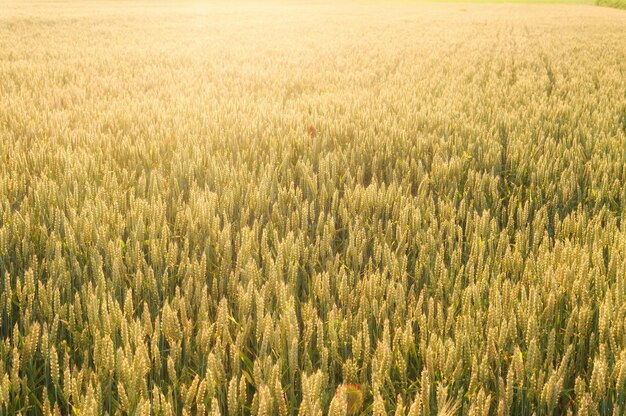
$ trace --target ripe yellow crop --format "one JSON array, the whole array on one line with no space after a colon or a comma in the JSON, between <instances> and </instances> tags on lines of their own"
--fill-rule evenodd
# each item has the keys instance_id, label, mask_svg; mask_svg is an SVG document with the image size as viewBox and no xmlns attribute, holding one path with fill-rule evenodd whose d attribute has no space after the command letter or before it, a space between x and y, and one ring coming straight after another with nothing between
<instances>
[{"instance_id":1,"label":"ripe yellow crop","mask_svg":"<svg viewBox=\"0 0 626 416\"><path fill-rule=\"evenodd\" d=\"M626 409L626 13L592 5L548 5L286 2L223 3L102 2L6 2L0 5L0 414L245 415L622 415Z\"/></svg>"}]
</instances>

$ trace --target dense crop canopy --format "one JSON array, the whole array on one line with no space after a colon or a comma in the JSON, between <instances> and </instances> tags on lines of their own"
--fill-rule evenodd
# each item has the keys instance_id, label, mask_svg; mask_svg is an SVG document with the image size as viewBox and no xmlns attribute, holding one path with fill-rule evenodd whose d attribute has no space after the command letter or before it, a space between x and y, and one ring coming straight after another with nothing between
<instances>
[{"instance_id":1,"label":"dense crop canopy","mask_svg":"<svg viewBox=\"0 0 626 416\"><path fill-rule=\"evenodd\" d=\"M67 3L62 6L9 3L0 13L0 413L283 415L359 414L392 415L624 414L626 402L626 14L619 10L589 6L433 4L211 4Z\"/></svg>"}]
</instances>

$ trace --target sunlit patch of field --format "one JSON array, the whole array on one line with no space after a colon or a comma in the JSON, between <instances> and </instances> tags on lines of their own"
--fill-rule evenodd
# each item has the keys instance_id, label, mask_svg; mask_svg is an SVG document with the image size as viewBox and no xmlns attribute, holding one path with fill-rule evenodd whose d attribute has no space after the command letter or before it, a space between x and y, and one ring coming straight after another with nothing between
<instances>
[{"instance_id":1,"label":"sunlit patch of field","mask_svg":"<svg viewBox=\"0 0 626 416\"><path fill-rule=\"evenodd\" d=\"M583 5L274 2L270 3L0 2L0 414L223 414L286 415L357 414L394 415L623 414L626 404L626 66L626 12Z\"/></svg>"}]
</instances>

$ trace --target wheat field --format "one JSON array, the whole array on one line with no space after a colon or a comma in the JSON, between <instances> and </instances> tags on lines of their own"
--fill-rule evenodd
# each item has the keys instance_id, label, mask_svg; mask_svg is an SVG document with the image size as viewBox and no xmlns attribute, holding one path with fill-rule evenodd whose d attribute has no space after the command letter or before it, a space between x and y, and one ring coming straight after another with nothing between
<instances>
[{"instance_id":1,"label":"wheat field","mask_svg":"<svg viewBox=\"0 0 626 416\"><path fill-rule=\"evenodd\" d=\"M583 5L547 5L343 2L205 3L0 1L0 414L5 415L424 415L624 415L626 406L626 11Z\"/></svg>"}]
</instances>

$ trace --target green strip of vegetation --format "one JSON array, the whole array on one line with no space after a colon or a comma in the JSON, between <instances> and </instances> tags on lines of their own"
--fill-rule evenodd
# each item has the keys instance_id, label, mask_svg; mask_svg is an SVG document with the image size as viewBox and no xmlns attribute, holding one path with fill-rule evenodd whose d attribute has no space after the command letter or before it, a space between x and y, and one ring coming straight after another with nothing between
<instances>
[{"instance_id":1,"label":"green strip of vegetation","mask_svg":"<svg viewBox=\"0 0 626 416\"><path fill-rule=\"evenodd\" d=\"M596 3L597 5L602 6L618 8L622 9L626 9L626 0L597 0Z\"/></svg>"}]
</instances>

